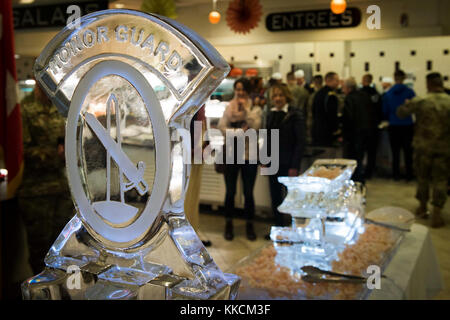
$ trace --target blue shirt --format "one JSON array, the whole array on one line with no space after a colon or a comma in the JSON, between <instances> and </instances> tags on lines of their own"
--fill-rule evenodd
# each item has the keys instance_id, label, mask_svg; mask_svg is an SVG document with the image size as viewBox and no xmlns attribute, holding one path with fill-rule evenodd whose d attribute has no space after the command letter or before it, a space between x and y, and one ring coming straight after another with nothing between
<instances>
[{"instance_id":1,"label":"blue shirt","mask_svg":"<svg viewBox=\"0 0 450 320\"><path fill-rule=\"evenodd\" d=\"M406 99L411 99L415 96L415 92L404 84L396 84L386 92L383 96L383 112L384 116L389 122L390 126L400 126L413 125L413 121L411 116L402 119L398 118L396 112L398 107L404 104Z\"/></svg>"}]
</instances>

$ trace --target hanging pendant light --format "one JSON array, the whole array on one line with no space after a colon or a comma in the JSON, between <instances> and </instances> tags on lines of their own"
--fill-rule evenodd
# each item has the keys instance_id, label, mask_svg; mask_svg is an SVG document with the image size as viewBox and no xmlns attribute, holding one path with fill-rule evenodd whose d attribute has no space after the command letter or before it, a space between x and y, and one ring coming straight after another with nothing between
<instances>
[{"instance_id":1,"label":"hanging pendant light","mask_svg":"<svg viewBox=\"0 0 450 320\"><path fill-rule=\"evenodd\" d=\"M331 9L331 11L335 14L341 14L345 12L347 5L346 0L332 0L330 5Z\"/></svg>"},{"instance_id":2,"label":"hanging pendant light","mask_svg":"<svg viewBox=\"0 0 450 320\"><path fill-rule=\"evenodd\" d=\"M219 12L215 11L211 11L209 15L209 20L211 24L217 24L220 20L221 16Z\"/></svg>"},{"instance_id":3,"label":"hanging pendant light","mask_svg":"<svg viewBox=\"0 0 450 320\"><path fill-rule=\"evenodd\" d=\"M216 1L218 0L213 0L213 12L212 10L209 14L209 20L211 24L217 24L220 20L221 16L220 14L216 9Z\"/></svg>"}]
</instances>

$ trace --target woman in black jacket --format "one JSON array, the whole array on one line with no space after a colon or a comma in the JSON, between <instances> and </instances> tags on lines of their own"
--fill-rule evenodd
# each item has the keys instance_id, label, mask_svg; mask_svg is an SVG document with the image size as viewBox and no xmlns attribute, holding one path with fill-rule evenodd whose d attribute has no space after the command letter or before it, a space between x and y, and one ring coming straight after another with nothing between
<instances>
[{"instance_id":1,"label":"woman in black jacket","mask_svg":"<svg viewBox=\"0 0 450 320\"><path fill-rule=\"evenodd\" d=\"M285 187L277 181L279 176L299 176L300 165L306 141L305 122L301 110L288 104L293 100L288 87L284 84L276 84L271 88L270 97L273 107L268 114L266 124L268 140L268 146L267 150L270 151L272 143L279 143L279 149L278 155L279 159L279 169L276 174L269 176L269 182L273 213L275 217L275 224L278 226L285 226L283 215L277 209L284 199L285 193ZM271 130L279 130L279 141L271 141ZM277 155L271 155L272 158Z\"/></svg>"}]
</instances>

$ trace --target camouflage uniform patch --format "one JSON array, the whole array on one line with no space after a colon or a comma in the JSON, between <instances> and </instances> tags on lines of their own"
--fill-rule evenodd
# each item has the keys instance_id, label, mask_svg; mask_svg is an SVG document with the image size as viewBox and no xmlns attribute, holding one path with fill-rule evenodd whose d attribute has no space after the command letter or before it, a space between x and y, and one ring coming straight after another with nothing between
<instances>
[{"instance_id":1,"label":"camouflage uniform patch","mask_svg":"<svg viewBox=\"0 0 450 320\"><path fill-rule=\"evenodd\" d=\"M41 272L43 267L43 261L48 250L67 222L74 216L74 206L71 198L65 173L65 161L58 153L58 145L64 145L65 120L58 112L54 105L44 105L34 100L34 95L25 98L21 104L23 131L24 157L24 174L22 183L18 193L19 205L27 231L30 254L30 262L34 272Z\"/></svg>"},{"instance_id":2,"label":"camouflage uniform patch","mask_svg":"<svg viewBox=\"0 0 450 320\"><path fill-rule=\"evenodd\" d=\"M294 86L289 86L289 90L290 90L294 99L294 101L292 101L291 105L298 107L303 113L305 113L305 109L310 95L309 91L305 88L297 85L292 85Z\"/></svg>"}]
</instances>

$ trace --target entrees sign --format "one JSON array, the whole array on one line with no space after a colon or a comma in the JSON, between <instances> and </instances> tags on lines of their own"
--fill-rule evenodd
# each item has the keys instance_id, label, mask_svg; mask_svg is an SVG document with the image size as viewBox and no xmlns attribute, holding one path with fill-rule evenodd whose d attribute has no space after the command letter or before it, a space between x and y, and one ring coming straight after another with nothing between
<instances>
[{"instance_id":1,"label":"entrees sign","mask_svg":"<svg viewBox=\"0 0 450 320\"><path fill-rule=\"evenodd\" d=\"M361 11L357 8L348 8L345 12L339 15L333 14L330 9L322 10L287 12L275 13L269 14L266 18L266 28L270 31L274 32L285 31L312 30L317 29L342 28L355 27L359 25L361 21Z\"/></svg>"}]
</instances>

